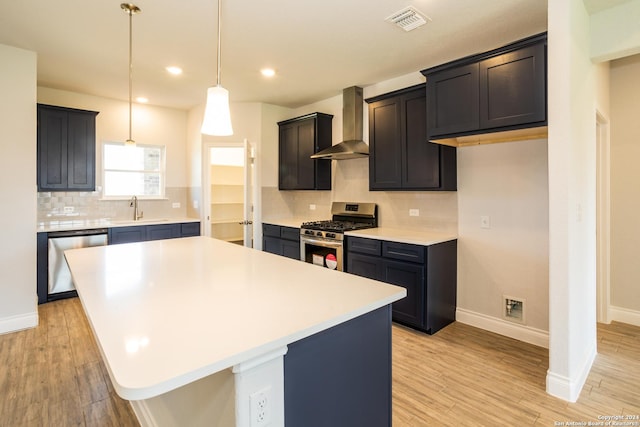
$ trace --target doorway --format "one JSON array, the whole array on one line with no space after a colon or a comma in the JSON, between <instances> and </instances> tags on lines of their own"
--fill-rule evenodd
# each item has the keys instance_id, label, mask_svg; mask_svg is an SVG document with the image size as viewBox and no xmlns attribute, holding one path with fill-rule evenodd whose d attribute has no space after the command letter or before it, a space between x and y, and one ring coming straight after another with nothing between
<instances>
[{"instance_id":1,"label":"doorway","mask_svg":"<svg viewBox=\"0 0 640 427\"><path fill-rule=\"evenodd\" d=\"M253 247L254 237L253 217L255 202L256 175L254 165L255 150L245 138L244 142L212 143L203 145L203 202L205 223L204 235L248 247Z\"/></svg>"},{"instance_id":2,"label":"doorway","mask_svg":"<svg viewBox=\"0 0 640 427\"><path fill-rule=\"evenodd\" d=\"M596 148L597 152L596 177L596 254L597 263L596 282L596 296L597 308L596 313L598 322L607 324L611 322L609 310L610 304L610 155L609 122L600 112L596 112Z\"/></svg>"}]
</instances>

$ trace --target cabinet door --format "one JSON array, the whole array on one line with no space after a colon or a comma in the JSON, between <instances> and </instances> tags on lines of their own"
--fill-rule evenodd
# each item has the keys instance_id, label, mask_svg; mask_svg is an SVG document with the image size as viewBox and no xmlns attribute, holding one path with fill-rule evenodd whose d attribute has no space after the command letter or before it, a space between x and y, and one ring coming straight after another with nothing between
<instances>
[{"instance_id":1,"label":"cabinet door","mask_svg":"<svg viewBox=\"0 0 640 427\"><path fill-rule=\"evenodd\" d=\"M281 126L279 132L279 190L295 189L297 184L297 171L298 165L297 160L298 156L297 127L295 124Z\"/></svg>"},{"instance_id":2,"label":"cabinet door","mask_svg":"<svg viewBox=\"0 0 640 427\"><path fill-rule=\"evenodd\" d=\"M95 114L90 112L68 112L68 121L67 149L68 161L67 184L67 190L84 191L93 191L95 188Z\"/></svg>"},{"instance_id":3,"label":"cabinet door","mask_svg":"<svg viewBox=\"0 0 640 427\"><path fill-rule=\"evenodd\" d=\"M181 237L201 236L200 235L200 230L201 226L200 222L195 222L191 223L184 223L180 224L181 228Z\"/></svg>"},{"instance_id":4,"label":"cabinet door","mask_svg":"<svg viewBox=\"0 0 640 427\"><path fill-rule=\"evenodd\" d=\"M146 240L146 226L129 226L125 227L110 228L108 232L108 244L115 244L128 243L141 242Z\"/></svg>"},{"instance_id":5,"label":"cabinet door","mask_svg":"<svg viewBox=\"0 0 640 427\"><path fill-rule=\"evenodd\" d=\"M310 189L314 189L315 179L314 160L309 157L314 154L315 142L315 119L310 119L282 126L280 130L280 143L279 148L280 152L279 171L279 189L283 190Z\"/></svg>"},{"instance_id":6,"label":"cabinet door","mask_svg":"<svg viewBox=\"0 0 640 427\"><path fill-rule=\"evenodd\" d=\"M478 78L479 68L477 63L457 67L427 75L427 129L428 137L471 131L479 129L479 95Z\"/></svg>"},{"instance_id":7,"label":"cabinet door","mask_svg":"<svg viewBox=\"0 0 640 427\"><path fill-rule=\"evenodd\" d=\"M38 161L38 191L61 191L67 188L68 157L67 152L68 126L67 120L68 116L66 112L58 109L50 109L42 106L38 106L38 122L37 139Z\"/></svg>"},{"instance_id":8,"label":"cabinet door","mask_svg":"<svg viewBox=\"0 0 640 427\"><path fill-rule=\"evenodd\" d=\"M180 224L161 224L157 225L152 225L146 226L146 240L158 240L176 238L180 237L181 233L181 228Z\"/></svg>"},{"instance_id":9,"label":"cabinet door","mask_svg":"<svg viewBox=\"0 0 640 427\"><path fill-rule=\"evenodd\" d=\"M426 290L425 273L425 267L422 265L384 259L382 264L383 266L383 281L392 284L404 287L407 291L407 297L393 303L392 307L393 319L419 328L423 328Z\"/></svg>"},{"instance_id":10,"label":"cabinet door","mask_svg":"<svg viewBox=\"0 0 640 427\"><path fill-rule=\"evenodd\" d=\"M346 272L360 276L376 280L382 280L381 258L372 256L355 253L348 253L347 258Z\"/></svg>"},{"instance_id":11,"label":"cabinet door","mask_svg":"<svg viewBox=\"0 0 640 427\"><path fill-rule=\"evenodd\" d=\"M426 94L423 88L401 97L402 107L402 163L403 167L401 185L405 189L419 189L436 188L440 186L440 145L428 142L426 132Z\"/></svg>"},{"instance_id":12,"label":"cabinet door","mask_svg":"<svg viewBox=\"0 0 640 427\"><path fill-rule=\"evenodd\" d=\"M282 255L289 258L298 260L301 258L300 247L300 242L298 241L286 240L282 239L281 242L282 251Z\"/></svg>"},{"instance_id":13,"label":"cabinet door","mask_svg":"<svg viewBox=\"0 0 640 427\"><path fill-rule=\"evenodd\" d=\"M399 189L402 185L402 153L401 140L402 136L401 125L401 104L398 96L374 102L369 105L369 186L371 190L388 189Z\"/></svg>"},{"instance_id":14,"label":"cabinet door","mask_svg":"<svg viewBox=\"0 0 640 427\"><path fill-rule=\"evenodd\" d=\"M546 74L545 47L543 43L500 55L480 62L480 125L481 129L512 126L546 121Z\"/></svg>"},{"instance_id":15,"label":"cabinet door","mask_svg":"<svg viewBox=\"0 0 640 427\"><path fill-rule=\"evenodd\" d=\"M263 235L263 251L282 256L283 254L282 239Z\"/></svg>"}]
</instances>

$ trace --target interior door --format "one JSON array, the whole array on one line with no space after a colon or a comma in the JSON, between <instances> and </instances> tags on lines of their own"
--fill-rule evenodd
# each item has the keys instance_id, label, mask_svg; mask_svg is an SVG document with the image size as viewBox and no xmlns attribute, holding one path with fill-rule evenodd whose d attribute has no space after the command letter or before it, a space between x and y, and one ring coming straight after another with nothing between
<instances>
[{"instance_id":1,"label":"interior door","mask_svg":"<svg viewBox=\"0 0 640 427\"><path fill-rule=\"evenodd\" d=\"M203 199L206 220L205 235L249 247L253 247L253 240L254 192L256 175L254 169L254 149L251 143L246 138L242 144L236 142L207 144L206 151L206 171L204 175L205 187L209 190L204 192Z\"/></svg>"},{"instance_id":2,"label":"interior door","mask_svg":"<svg viewBox=\"0 0 640 427\"><path fill-rule=\"evenodd\" d=\"M242 223L243 227L243 243L245 247L253 248L253 222L254 202L255 177L254 163L255 155L255 151L250 142L246 138L244 141L244 154L245 158L244 163L244 189L243 200L244 204L243 213L243 219Z\"/></svg>"}]
</instances>

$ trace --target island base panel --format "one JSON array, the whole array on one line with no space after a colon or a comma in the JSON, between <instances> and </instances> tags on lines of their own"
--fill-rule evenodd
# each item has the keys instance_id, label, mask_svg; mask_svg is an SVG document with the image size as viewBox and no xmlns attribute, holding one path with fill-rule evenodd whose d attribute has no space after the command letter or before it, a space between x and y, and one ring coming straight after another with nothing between
<instances>
[{"instance_id":1,"label":"island base panel","mask_svg":"<svg viewBox=\"0 0 640 427\"><path fill-rule=\"evenodd\" d=\"M386 306L289 345L284 361L285 377L285 424L293 426L317 427L324 426L351 426L386 427L391 426L391 307Z\"/></svg>"}]
</instances>

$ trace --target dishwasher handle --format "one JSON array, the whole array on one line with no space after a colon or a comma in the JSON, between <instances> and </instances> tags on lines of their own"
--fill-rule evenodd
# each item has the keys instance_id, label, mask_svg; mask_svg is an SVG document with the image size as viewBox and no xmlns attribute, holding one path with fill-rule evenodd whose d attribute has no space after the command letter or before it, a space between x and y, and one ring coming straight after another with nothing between
<instances>
[{"instance_id":1,"label":"dishwasher handle","mask_svg":"<svg viewBox=\"0 0 640 427\"><path fill-rule=\"evenodd\" d=\"M48 238L70 237L79 236L84 236L101 235L108 234L108 228L98 228L96 229L70 230L53 232L46 233Z\"/></svg>"}]
</instances>

